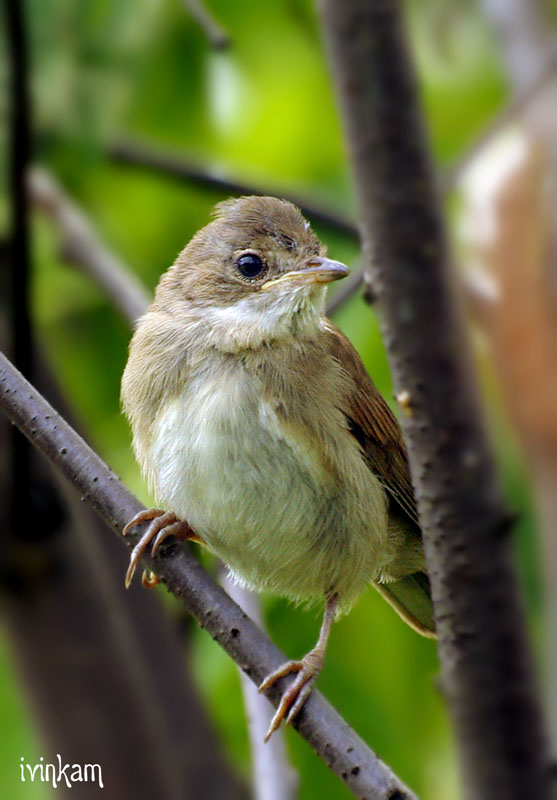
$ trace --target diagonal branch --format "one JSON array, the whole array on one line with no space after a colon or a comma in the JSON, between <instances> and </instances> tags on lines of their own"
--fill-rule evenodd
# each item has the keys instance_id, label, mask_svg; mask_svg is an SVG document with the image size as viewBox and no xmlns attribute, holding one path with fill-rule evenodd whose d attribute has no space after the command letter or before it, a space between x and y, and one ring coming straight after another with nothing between
<instances>
[{"instance_id":1,"label":"diagonal branch","mask_svg":"<svg viewBox=\"0 0 557 800\"><path fill-rule=\"evenodd\" d=\"M0 404L11 420L52 464L74 485L114 531L119 534L124 526L143 506L123 485L117 477L30 384L23 377L4 356L0 353ZM155 570L170 591L183 600L188 610L236 662L255 684L259 684L267 674L284 662L284 656L200 566L188 549L171 544L156 559L144 558L145 565ZM355 795L373 800L415 800L415 796L367 746L318 692L314 692L293 725ZM281 682L266 694L276 707L285 683ZM142 525L138 534L122 540L131 548L144 530Z\"/></svg>"},{"instance_id":2,"label":"diagonal branch","mask_svg":"<svg viewBox=\"0 0 557 800\"><path fill-rule=\"evenodd\" d=\"M186 6L190 13L196 20L202 29L204 30L209 41L214 48L218 50L222 50L227 48L231 45L231 40L229 35L201 0L184 0Z\"/></svg>"},{"instance_id":3,"label":"diagonal branch","mask_svg":"<svg viewBox=\"0 0 557 800\"><path fill-rule=\"evenodd\" d=\"M120 141L111 145L108 150L109 156L117 163L129 166L139 166L143 168L179 181L187 181L195 185L237 195L266 195L281 196L297 205L308 218L331 229L352 237L358 237L357 227L351 220L340 213L291 193L285 194L276 188L255 186L245 181L228 176L220 170L204 165L180 155L176 155L131 141Z\"/></svg>"},{"instance_id":4,"label":"diagonal branch","mask_svg":"<svg viewBox=\"0 0 557 800\"><path fill-rule=\"evenodd\" d=\"M29 173L27 183L29 195L34 204L45 212L54 222L61 236L61 253L64 260L71 264L76 264L86 273L104 290L124 316L133 323L144 313L150 301L149 295L141 283L102 242L83 213L66 195L49 173L39 168L34 168Z\"/></svg>"},{"instance_id":5,"label":"diagonal branch","mask_svg":"<svg viewBox=\"0 0 557 800\"><path fill-rule=\"evenodd\" d=\"M357 224L337 211L319 206L307 198L303 198L268 187L256 187L248 182L233 178L216 169L207 167L181 156L160 151L151 146L123 140L109 146L108 154L116 163L144 168L177 180L187 181L200 186L234 194L252 194L281 196L297 205L309 218L353 239L360 239ZM550 50L542 60L538 70L502 110L467 148L462 155L439 176L439 191L444 196L448 195L455 187L468 166L501 132L509 124L536 102L549 83L554 80L557 69L557 53ZM328 304L327 313L332 314L358 290L364 281L364 268L354 272L335 294Z\"/></svg>"},{"instance_id":6,"label":"diagonal branch","mask_svg":"<svg viewBox=\"0 0 557 800\"><path fill-rule=\"evenodd\" d=\"M439 210L413 72L402 29L400 3L389 0L321 0L322 15L346 131L359 204L366 268L377 302L397 392L408 397L403 420L418 502L435 608L443 682L458 741L467 797L479 800L496 797L518 800L528 797L548 797L549 790L544 732L534 686L523 610L510 549L510 518L504 503L482 421L461 319L451 284L448 249Z\"/></svg>"}]
</instances>

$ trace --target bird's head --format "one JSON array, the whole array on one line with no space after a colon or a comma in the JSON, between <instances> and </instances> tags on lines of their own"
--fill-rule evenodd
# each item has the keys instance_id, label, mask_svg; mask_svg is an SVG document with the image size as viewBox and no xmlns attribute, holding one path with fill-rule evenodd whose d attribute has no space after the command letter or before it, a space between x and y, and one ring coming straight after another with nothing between
<instances>
[{"instance_id":1,"label":"bird's head","mask_svg":"<svg viewBox=\"0 0 557 800\"><path fill-rule=\"evenodd\" d=\"M349 274L345 265L327 258L325 250L298 209L291 203L271 197L254 196L228 200L216 206L214 220L196 234L161 281L157 290L155 305L178 314L183 313L201 320L211 340L234 341L238 347L252 346L289 336L300 336L316 327L323 311L326 285Z\"/></svg>"}]
</instances>

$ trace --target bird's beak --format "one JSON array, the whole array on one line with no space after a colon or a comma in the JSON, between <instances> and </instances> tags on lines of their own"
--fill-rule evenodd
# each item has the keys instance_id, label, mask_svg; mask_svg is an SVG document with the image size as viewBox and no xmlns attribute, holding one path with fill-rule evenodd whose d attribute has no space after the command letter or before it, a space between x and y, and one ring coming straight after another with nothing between
<instances>
[{"instance_id":1,"label":"bird's beak","mask_svg":"<svg viewBox=\"0 0 557 800\"><path fill-rule=\"evenodd\" d=\"M274 279L265 282L261 287L264 290L281 283L290 282L300 285L325 284L346 277L349 273L349 268L340 262L320 257L314 257L307 262L304 268L285 273Z\"/></svg>"}]
</instances>

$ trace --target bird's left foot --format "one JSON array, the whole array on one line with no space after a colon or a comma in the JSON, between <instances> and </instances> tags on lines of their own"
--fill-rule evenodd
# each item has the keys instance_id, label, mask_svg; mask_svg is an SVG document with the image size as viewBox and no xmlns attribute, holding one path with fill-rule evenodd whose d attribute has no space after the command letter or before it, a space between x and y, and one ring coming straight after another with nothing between
<instances>
[{"instance_id":1,"label":"bird's left foot","mask_svg":"<svg viewBox=\"0 0 557 800\"><path fill-rule=\"evenodd\" d=\"M128 568L125 579L125 587L128 588L131 583L137 566L149 546L151 546L151 554L154 558L159 547L168 537L173 536L178 539L185 540L202 541L192 530L186 522L178 519L174 513L152 508L141 511L127 524L123 530L124 537L135 526L146 521L150 521L148 528L132 551ZM160 582L154 573L149 570L145 570L142 577L142 583L145 588L152 588Z\"/></svg>"},{"instance_id":2,"label":"bird's left foot","mask_svg":"<svg viewBox=\"0 0 557 800\"><path fill-rule=\"evenodd\" d=\"M297 676L285 691L265 737L265 743L279 727L284 718L289 725L297 715L311 692L317 677L322 668L324 659L324 652L317 648L308 653L302 660L287 662L266 677L257 690L261 693L273 685L281 678L292 673L297 673Z\"/></svg>"}]
</instances>

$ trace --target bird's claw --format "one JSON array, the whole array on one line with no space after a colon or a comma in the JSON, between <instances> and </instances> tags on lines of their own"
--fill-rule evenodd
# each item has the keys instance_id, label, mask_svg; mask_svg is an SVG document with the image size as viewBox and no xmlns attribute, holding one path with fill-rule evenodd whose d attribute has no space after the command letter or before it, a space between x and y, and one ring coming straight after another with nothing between
<instances>
[{"instance_id":1,"label":"bird's claw","mask_svg":"<svg viewBox=\"0 0 557 800\"><path fill-rule=\"evenodd\" d=\"M178 519L174 513L164 511L160 509L145 509L137 514L123 529L123 536L127 535L131 529L137 525L146 521L150 521L148 528L133 549L125 578L125 587L128 588L131 583L137 566L147 549L151 544L151 557L155 556L160 546L168 537L173 536L180 539L196 538L188 524ZM158 584L158 580L151 571L143 573L142 581L143 587L150 588Z\"/></svg>"},{"instance_id":2,"label":"bird's claw","mask_svg":"<svg viewBox=\"0 0 557 800\"><path fill-rule=\"evenodd\" d=\"M144 569L141 578L142 587L146 589L150 589L155 587L159 585L160 581L157 575L152 571L148 569Z\"/></svg>"},{"instance_id":3,"label":"bird's claw","mask_svg":"<svg viewBox=\"0 0 557 800\"><path fill-rule=\"evenodd\" d=\"M321 667L312 656L314 654L310 654L300 661L289 661L267 676L258 688L261 693L275 684L277 680L291 673L297 673L296 677L283 693L280 703L272 719L264 741L268 741L273 733L278 729L283 719L288 726L295 719L310 694Z\"/></svg>"}]
</instances>

